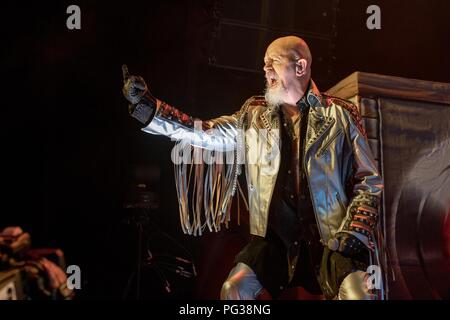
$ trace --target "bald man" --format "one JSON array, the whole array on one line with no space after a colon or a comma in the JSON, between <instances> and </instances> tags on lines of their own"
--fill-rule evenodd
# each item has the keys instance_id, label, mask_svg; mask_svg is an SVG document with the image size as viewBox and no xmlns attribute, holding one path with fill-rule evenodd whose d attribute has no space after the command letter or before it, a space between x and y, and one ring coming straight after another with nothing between
<instances>
[{"instance_id":1,"label":"bald man","mask_svg":"<svg viewBox=\"0 0 450 320\"><path fill-rule=\"evenodd\" d=\"M244 154L247 185L251 240L235 258L235 266L224 283L220 294L221 299L252 300L265 295L276 299L288 287L301 286L310 294L322 295L327 299L374 299L381 296L380 291L375 291L368 283L366 270L371 261L377 261L377 239L379 203L383 185L365 136L356 107L349 102L320 93L311 77L312 56L305 41L295 36L278 38L268 46L264 59L266 86L265 96L254 96L247 100L239 111L230 116L224 116L203 122L206 132L194 130L194 119L151 95L143 79L137 76L130 76L124 66L124 94L131 104L129 108L130 114L144 125L143 130L149 133L168 136L175 140L189 141L194 146L209 150L235 150L237 155ZM227 176L229 189L223 188L219 199L223 199L221 215L226 216L230 200L236 188L239 166L233 163ZM180 209L188 198L179 192ZM178 188L183 187L181 178L178 182Z\"/></svg>"}]
</instances>

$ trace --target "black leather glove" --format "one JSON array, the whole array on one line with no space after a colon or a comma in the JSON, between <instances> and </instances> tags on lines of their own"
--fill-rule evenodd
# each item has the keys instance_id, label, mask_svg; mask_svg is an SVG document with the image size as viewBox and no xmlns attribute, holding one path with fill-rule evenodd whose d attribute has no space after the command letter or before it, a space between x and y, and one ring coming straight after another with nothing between
<instances>
[{"instance_id":1,"label":"black leather glove","mask_svg":"<svg viewBox=\"0 0 450 320\"><path fill-rule=\"evenodd\" d=\"M143 78L139 76L130 75L127 66L123 64L122 68L123 76L124 83L122 91L125 98L131 103L128 108L130 115L136 119L143 124L146 125L151 121L156 110L156 99L151 95Z\"/></svg>"},{"instance_id":2,"label":"black leather glove","mask_svg":"<svg viewBox=\"0 0 450 320\"><path fill-rule=\"evenodd\" d=\"M365 244L356 237L350 234L346 233L340 233L336 238L338 242L337 244L338 246L336 251L340 252L341 253L346 256L350 257L354 256L358 254L365 248L366 248Z\"/></svg>"}]
</instances>

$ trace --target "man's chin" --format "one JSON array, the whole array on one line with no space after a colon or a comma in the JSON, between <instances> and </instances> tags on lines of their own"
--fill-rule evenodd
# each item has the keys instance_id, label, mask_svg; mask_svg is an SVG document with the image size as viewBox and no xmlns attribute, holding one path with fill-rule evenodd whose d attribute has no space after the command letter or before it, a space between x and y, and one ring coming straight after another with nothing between
<instances>
[{"instance_id":1,"label":"man's chin","mask_svg":"<svg viewBox=\"0 0 450 320\"><path fill-rule=\"evenodd\" d=\"M282 96L279 92L272 92L275 90L268 89L265 94L265 98L267 102L270 106L278 106L284 103L284 100Z\"/></svg>"}]
</instances>

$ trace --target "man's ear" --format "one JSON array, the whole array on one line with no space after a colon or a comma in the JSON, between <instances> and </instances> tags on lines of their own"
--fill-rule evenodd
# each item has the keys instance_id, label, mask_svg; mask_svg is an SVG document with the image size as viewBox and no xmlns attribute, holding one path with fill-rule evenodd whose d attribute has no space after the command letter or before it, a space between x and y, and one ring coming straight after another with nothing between
<instances>
[{"instance_id":1,"label":"man's ear","mask_svg":"<svg viewBox=\"0 0 450 320\"><path fill-rule=\"evenodd\" d=\"M302 59L297 59L297 60L295 64L296 72L296 76L301 77L305 75L306 75L307 71L308 63L306 59L300 58Z\"/></svg>"}]
</instances>

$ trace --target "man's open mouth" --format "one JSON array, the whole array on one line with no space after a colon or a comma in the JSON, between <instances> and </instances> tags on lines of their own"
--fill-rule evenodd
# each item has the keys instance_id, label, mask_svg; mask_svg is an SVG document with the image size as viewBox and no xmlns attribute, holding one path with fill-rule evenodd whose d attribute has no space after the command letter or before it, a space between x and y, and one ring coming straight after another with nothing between
<instances>
[{"instance_id":1,"label":"man's open mouth","mask_svg":"<svg viewBox=\"0 0 450 320\"><path fill-rule=\"evenodd\" d=\"M269 88L273 88L277 86L278 84L278 80L274 78L269 78L268 82L269 86Z\"/></svg>"}]
</instances>

